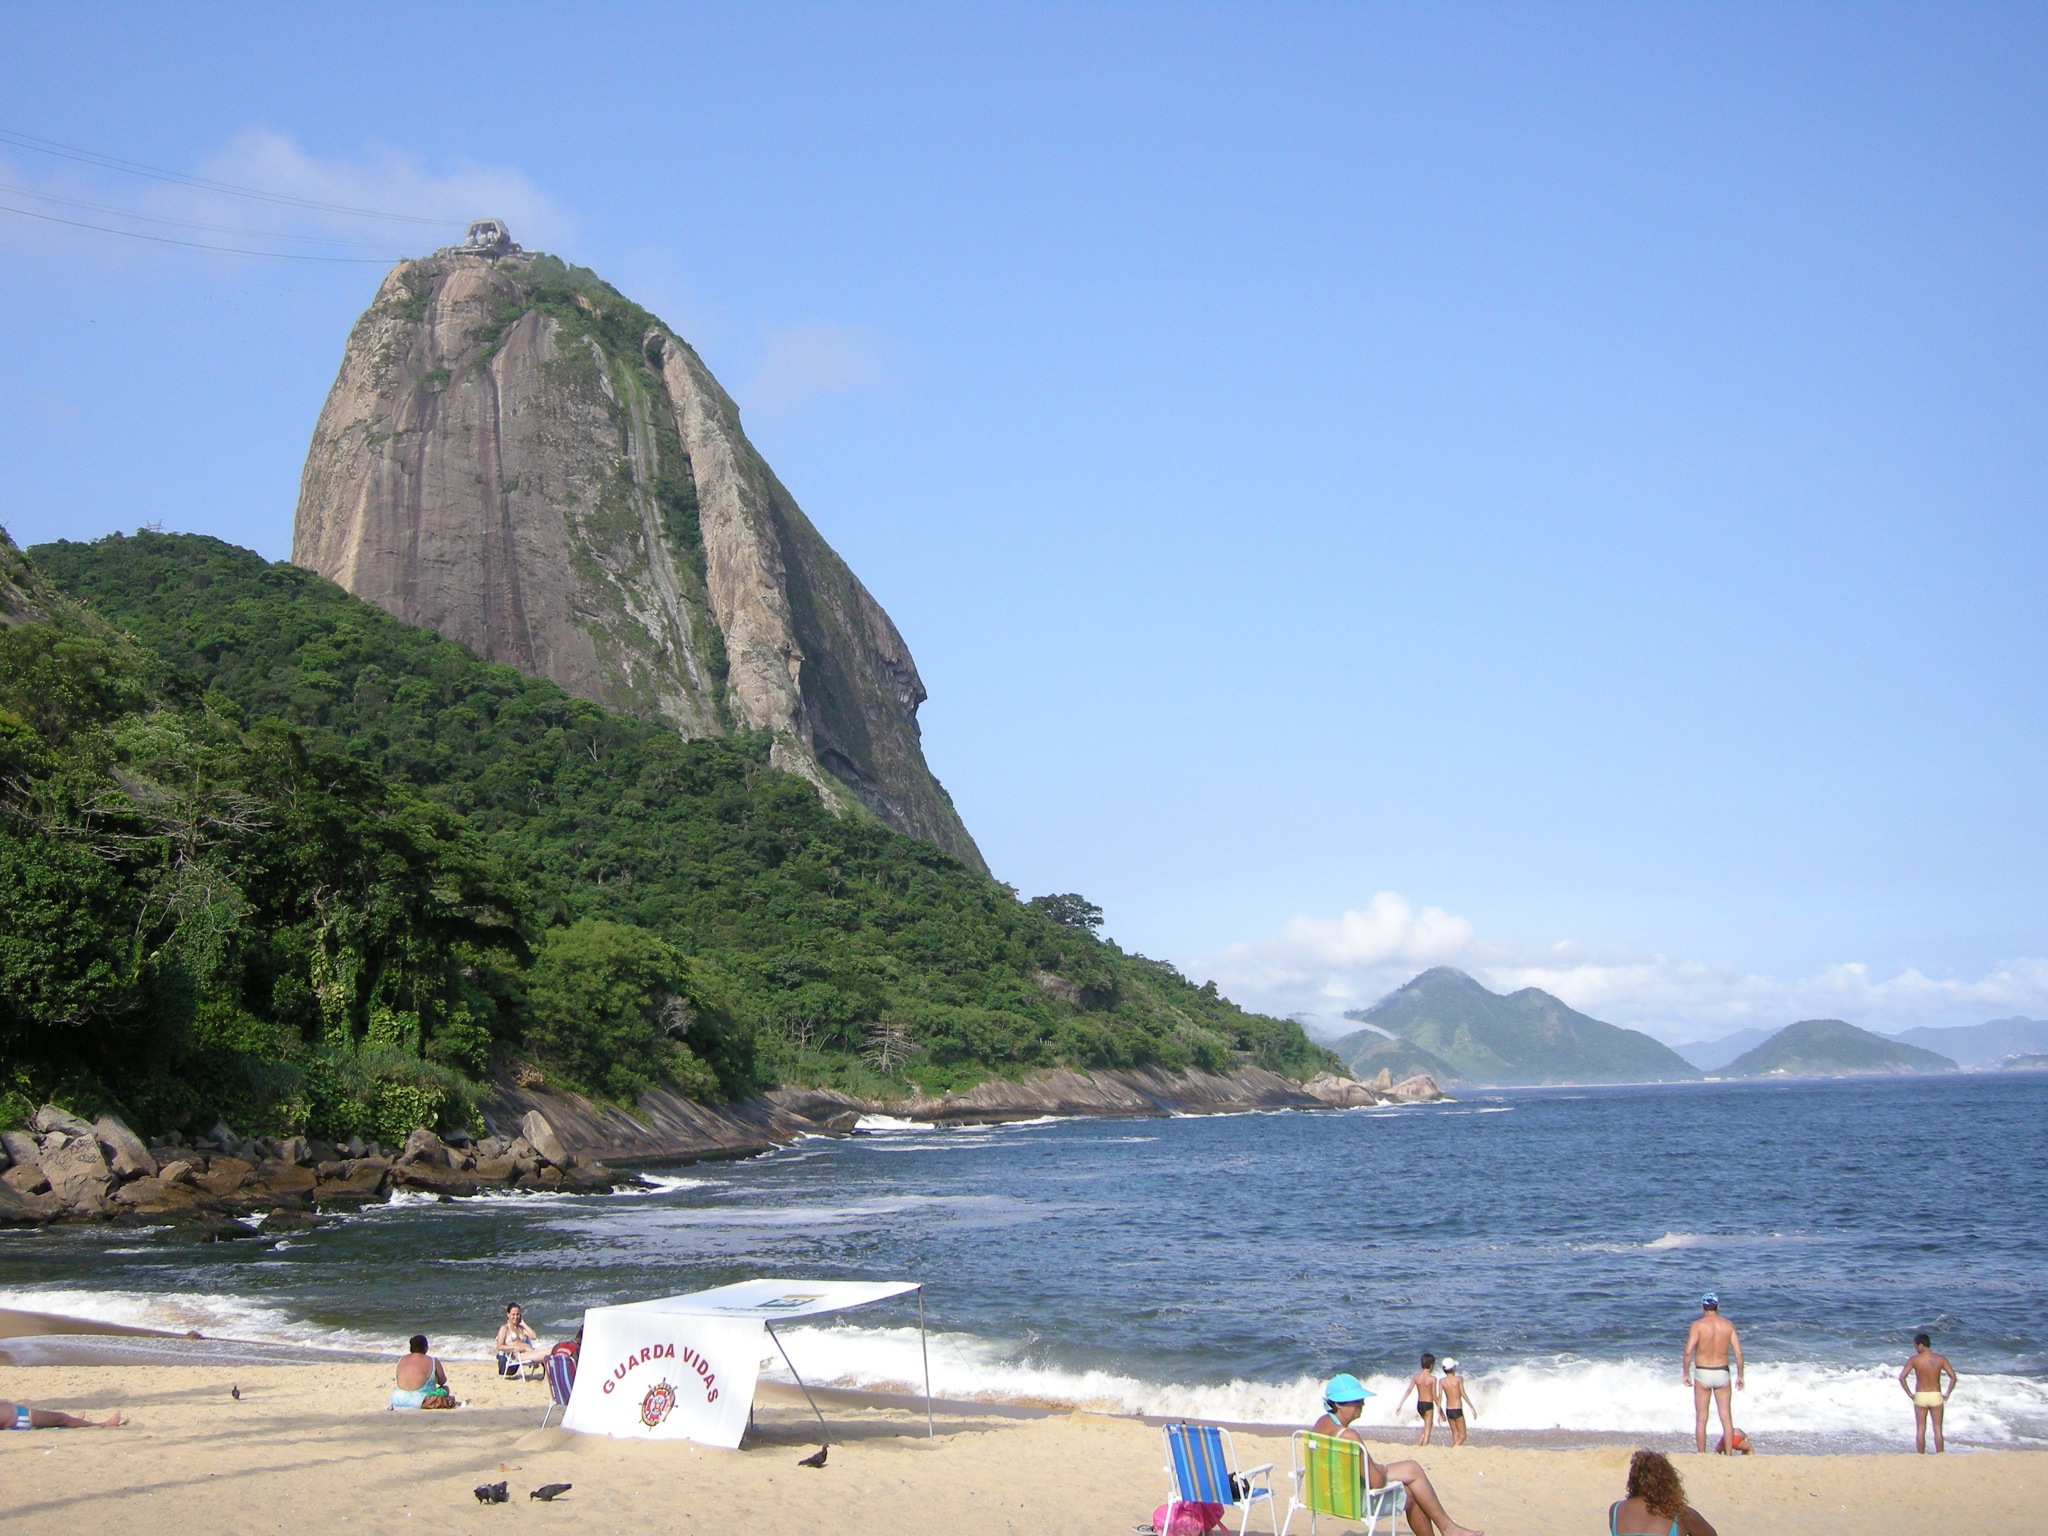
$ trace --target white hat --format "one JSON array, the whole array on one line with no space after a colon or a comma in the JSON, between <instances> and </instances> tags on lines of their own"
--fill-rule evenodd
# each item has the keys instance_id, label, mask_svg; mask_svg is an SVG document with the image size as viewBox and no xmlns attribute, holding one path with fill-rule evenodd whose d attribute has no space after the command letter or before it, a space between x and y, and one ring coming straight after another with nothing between
<instances>
[{"instance_id":1,"label":"white hat","mask_svg":"<svg viewBox=\"0 0 2048 1536\"><path fill-rule=\"evenodd\" d=\"M1455 1359L1447 1358L1442 1361L1442 1368L1447 1372L1455 1372L1458 1368L1458 1363Z\"/></svg>"}]
</instances>

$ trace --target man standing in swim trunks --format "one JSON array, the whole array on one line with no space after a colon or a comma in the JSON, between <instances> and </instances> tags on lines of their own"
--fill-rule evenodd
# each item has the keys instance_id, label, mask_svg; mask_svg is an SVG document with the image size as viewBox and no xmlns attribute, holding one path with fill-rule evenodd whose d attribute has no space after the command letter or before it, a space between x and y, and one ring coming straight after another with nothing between
<instances>
[{"instance_id":1,"label":"man standing in swim trunks","mask_svg":"<svg viewBox=\"0 0 2048 1536\"><path fill-rule=\"evenodd\" d=\"M1917 1452L1925 1455L1928 1424L1931 1416L1934 1432L1936 1454L1944 1451L1943 1418L1946 1401L1959 1378L1946 1357L1932 1351L1930 1335L1922 1333L1915 1335L1915 1352L1899 1373L1899 1383L1912 1399L1915 1413ZM1943 1390L1941 1383L1943 1372L1950 1378L1947 1390ZM1915 1377L1913 1386L1907 1387L1908 1375Z\"/></svg>"},{"instance_id":2,"label":"man standing in swim trunks","mask_svg":"<svg viewBox=\"0 0 2048 1536\"><path fill-rule=\"evenodd\" d=\"M1682 1378L1694 1389L1696 1412L1696 1450L1706 1452L1706 1430L1710 1401L1718 1405L1724 1450L1732 1450L1736 1442L1732 1419L1731 1360L1734 1390L1744 1387L1744 1360L1736 1328L1719 1313L1717 1294L1710 1291L1701 1298L1701 1315L1691 1324L1682 1360Z\"/></svg>"},{"instance_id":3,"label":"man standing in swim trunks","mask_svg":"<svg viewBox=\"0 0 2048 1536\"><path fill-rule=\"evenodd\" d=\"M1420 1369L1411 1377L1395 1410L1397 1415L1406 1404L1411 1392L1416 1395L1416 1410L1421 1420L1422 1427L1415 1443L1419 1446L1429 1445L1432 1440L1437 1389L1437 1380L1434 1374L1435 1358L1432 1352L1424 1352L1420 1358Z\"/></svg>"}]
</instances>

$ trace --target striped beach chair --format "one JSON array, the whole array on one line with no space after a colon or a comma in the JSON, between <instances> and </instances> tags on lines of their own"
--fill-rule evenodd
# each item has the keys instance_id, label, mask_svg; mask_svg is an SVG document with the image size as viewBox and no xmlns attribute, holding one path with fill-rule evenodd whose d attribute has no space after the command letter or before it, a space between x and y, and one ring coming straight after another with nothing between
<instances>
[{"instance_id":1,"label":"striped beach chair","mask_svg":"<svg viewBox=\"0 0 2048 1536\"><path fill-rule=\"evenodd\" d=\"M550 1353L543 1358L543 1369L550 1396L550 1402L544 1413L541 1428L547 1428L550 1418L557 1409L566 1410L573 1388L576 1371L576 1358L567 1354Z\"/></svg>"},{"instance_id":2,"label":"striped beach chair","mask_svg":"<svg viewBox=\"0 0 2048 1536\"><path fill-rule=\"evenodd\" d=\"M1406 1509L1406 1487L1390 1480L1381 1490L1367 1487L1364 1447L1356 1441L1300 1430L1291 1437L1293 1490L1280 1535L1284 1536L1297 1510L1307 1512L1310 1536L1316 1536L1316 1519L1319 1514L1347 1522L1363 1522L1369 1536L1373 1536L1382 1517L1388 1521L1391 1533L1395 1528L1395 1517Z\"/></svg>"},{"instance_id":3,"label":"striped beach chair","mask_svg":"<svg viewBox=\"0 0 2048 1536\"><path fill-rule=\"evenodd\" d=\"M1169 1536L1180 1505L1202 1503L1225 1506L1241 1506L1240 1536L1247 1531L1252 1505L1264 1500L1270 1517L1274 1507L1270 1479L1273 1463L1241 1470L1236 1469L1234 1447L1228 1431L1215 1426L1184 1423L1164 1426L1169 1492L1164 1520L1159 1529L1159 1536Z\"/></svg>"}]
</instances>

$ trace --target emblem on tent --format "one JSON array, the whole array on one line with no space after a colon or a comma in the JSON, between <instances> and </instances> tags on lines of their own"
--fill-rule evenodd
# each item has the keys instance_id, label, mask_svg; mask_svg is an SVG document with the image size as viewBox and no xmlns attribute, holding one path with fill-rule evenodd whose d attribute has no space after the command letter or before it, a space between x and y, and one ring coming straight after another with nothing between
<instances>
[{"instance_id":1,"label":"emblem on tent","mask_svg":"<svg viewBox=\"0 0 2048 1536\"><path fill-rule=\"evenodd\" d=\"M676 1389L664 1379L646 1393L641 1406L640 1415L643 1424L650 1428L658 1426L669 1416L677 1401Z\"/></svg>"}]
</instances>

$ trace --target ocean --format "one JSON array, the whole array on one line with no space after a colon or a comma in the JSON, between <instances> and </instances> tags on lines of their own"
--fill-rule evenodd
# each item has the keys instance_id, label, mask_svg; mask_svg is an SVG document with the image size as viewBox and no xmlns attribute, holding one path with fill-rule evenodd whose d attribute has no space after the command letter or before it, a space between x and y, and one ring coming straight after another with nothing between
<instances>
[{"instance_id":1,"label":"ocean","mask_svg":"<svg viewBox=\"0 0 2048 1536\"><path fill-rule=\"evenodd\" d=\"M750 1276L920 1279L925 1285L937 1393L1265 1423L1306 1423L1326 1374L1354 1370L1377 1392L1366 1422L1392 1425L1402 1382L1423 1349L1460 1359L1479 1410L1473 1431L1546 1441L1618 1437L1689 1442L1692 1399L1678 1378L1683 1334L1709 1287L1741 1330L1751 1369L1736 1415L1762 1449L1875 1450L1910 1444L1911 1414L1893 1379L1917 1329L1930 1329L1963 1375L1947 1416L1954 1446L2048 1446L2048 1073L1980 1073L1931 1078L1472 1092L1433 1107L937 1129L879 1121L852 1139L814 1139L758 1159L648 1173L630 1194L399 1200L315 1229L209 1244L175 1228L0 1233L0 1305L178 1329L275 1346L394 1352L420 1330L446 1355L485 1357L504 1302L517 1299L548 1338L573 1329L583 1307L691 1290ZM902 1305L784 1334L812 1382L896 1389L920 1382L914 1307Z\"/></svg>"}]
</instances>

